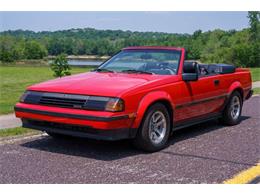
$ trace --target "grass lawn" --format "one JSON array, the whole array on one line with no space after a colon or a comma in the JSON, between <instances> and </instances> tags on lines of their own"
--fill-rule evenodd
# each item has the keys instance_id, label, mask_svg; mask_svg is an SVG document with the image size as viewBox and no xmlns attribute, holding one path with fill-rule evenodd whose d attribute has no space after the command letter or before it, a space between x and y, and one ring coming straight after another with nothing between
<instances>
[{"instance_id":1,"label":"grass lawn","mask_svg":"<svg viewBox=\"0 0 260 195\"><path fill-rule=\"evenodd\" d=\"M260 68L250 68L251 73L252 77L252 80L255 81L260 81Z\"/></svg>"},{"instance_id":2,"label":"grass lawn","mask_svg":"<svg viewBox=\"0 0 260 195\"><path fill-rule=\"evenodd\" d=\"M260 87L256 88L253 89L255 95L256 94L260 94Z\"/></svg>"},{"instance_id":3,"label":"grass lawn","mask_svg":"<svg viewBox=\"0 0 260 195\"><path fill-rule=\"evenodd\" d=\"M54 78L53 73L48 66L27 66L19 65L9 66L1 65L0 68L0 114L12 113L14 104L18 101L20 96L22 95L25 90L27 86ZM77 67L72 67L71 73L74 74L88 71L92 68L81 67L83 68Z\"/></svg>"},{"instance_id":4,"label":"grass lawn","mask_svg":"<svg viewBox=\"0 0 260 195\"><path fill-rule=\"evenodd\" d=\"M0 130L0 137L5 137L14 136L28 134L36 134L40 132L41 131L37 131L21 127L17 127L17 128L4 129Z\"/></svg>"}]
</instances>

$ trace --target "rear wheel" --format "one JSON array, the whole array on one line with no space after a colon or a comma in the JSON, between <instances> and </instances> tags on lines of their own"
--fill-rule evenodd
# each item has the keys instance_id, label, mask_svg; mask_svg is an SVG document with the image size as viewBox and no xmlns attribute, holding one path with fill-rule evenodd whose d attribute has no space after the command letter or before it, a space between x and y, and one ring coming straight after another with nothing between
<instances>
[{"instance_id":1,"label":"rear wheel","mask_svg":"<svg viewBox=\"0 0 260 195\"><path fill-rule=\"evenodd\" d=\"M237 91L236 91L231 94L231 95L228 103L223 113L223 115L221 119L221 122L227 125L235 125L239 123L241 119L242 105L242 99L240 93Z\"/></svg>"},{"instance_id":2,"label":"rear wheel","mask_svg":"<svg viewBox=\"0 0 260 195\"><path fill-rule=\"evenodd\" d=\"M153 152L158 151L164 148L167 144L170 132L170 117L166 107L162 104L161 103L157 103L153 105L147 110L142 123L139 129L136 137L134 140L134 145L139 148L149 152Z\"/></svg>"}]
</instances>

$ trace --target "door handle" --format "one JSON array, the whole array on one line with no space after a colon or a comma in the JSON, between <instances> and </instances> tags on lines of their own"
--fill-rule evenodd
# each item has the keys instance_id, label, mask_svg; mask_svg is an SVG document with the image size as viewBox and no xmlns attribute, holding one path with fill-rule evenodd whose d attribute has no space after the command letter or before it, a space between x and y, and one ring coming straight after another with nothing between
<instances>
[{"instance_id":1,"label":"door handle","mask_svg":"<svg viewBox=\"0 0 260 195\"><path fill-rule=\"evenodd\" d=\"M218 80L214 80L214 85L219 85L220 81Z\"/></svg>"}]
</instances>

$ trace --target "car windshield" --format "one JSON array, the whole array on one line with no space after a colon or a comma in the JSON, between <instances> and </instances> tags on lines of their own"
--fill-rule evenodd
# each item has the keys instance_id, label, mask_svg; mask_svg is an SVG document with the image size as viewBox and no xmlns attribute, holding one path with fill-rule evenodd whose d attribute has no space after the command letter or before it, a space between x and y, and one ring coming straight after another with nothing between
<instances>
[{"instance_id":1,"label":"car windshield","mask_svg":"<svg viewBox=\"0 0 260 195\"><path fill-rule=\"evenodd\" d=\"M120 52L109 60L107 61L98 68L99 72L102 72L103 69L105 73L106 72L119 72L126 73L151 74L168 75L172 75L176 74L179 66L181 51L175 50L153 50L147 49L149 50L124 50Z\"/></svg>"}]
</instances>

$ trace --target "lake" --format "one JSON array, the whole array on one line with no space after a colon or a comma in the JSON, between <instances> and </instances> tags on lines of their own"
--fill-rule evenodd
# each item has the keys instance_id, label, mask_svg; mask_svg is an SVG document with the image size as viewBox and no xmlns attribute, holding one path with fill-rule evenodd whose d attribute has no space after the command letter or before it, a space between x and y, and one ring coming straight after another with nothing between
<instances>
[{"instance_id":1,"label":"lake","mask_svg":"<svg viewBox=\"0 0 260 195\"><path fill-rule=\"evenodd\" d=\"M71 59L69 60L68 61L69 65L76 66L98 66L102 63L104 62L100 60L77 60Z\"/></svg>"}]
</instances>

